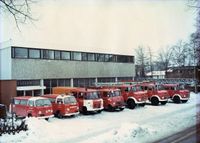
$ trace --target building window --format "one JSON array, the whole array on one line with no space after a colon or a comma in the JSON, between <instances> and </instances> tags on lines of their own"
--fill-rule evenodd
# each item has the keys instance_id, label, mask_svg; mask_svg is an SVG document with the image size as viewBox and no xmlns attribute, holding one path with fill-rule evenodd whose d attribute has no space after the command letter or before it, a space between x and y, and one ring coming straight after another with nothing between
<instances>
[{"instance_id":1,"label":"building window","mask_svg":"<svg viewBox=\"0 0 200 143\"><path fill-rule=\"evenodd\" d=\"M15 48L14 53L14 57L17 58L28 58L28 49L24 48Z\"/></svg>"},{"instance_id":2,"label":"building window","mask_svg":"<svg viewBox=\"0 0 200 143\"><path fill-rule=\"evenodd\" d=\"M60 51L55 51L55 58L56 60L60 60L61 58L61 56Z\"/></svg>"},{"instance_id":3,"label":"building window","mask_svg":"<svg viewBox=\"0 0 200 143\"><path fill-rule=\"evenodd\" d=\"M40 80L18 80L17 82L17 86L36 86L40 85Z\"/></svg>"},{"instance_id":4,"label":"building window","mask_svg":"<svg viewBox=\"0 0 200 143\"><path fill-rule=\"evenodd\" d=\"M46 89L44 91L45 94L49 94L52 93L52 89L53 87L62 86L70 86L70 79L44 79L44 86L46 86Z\"/></svg>"},{"instance_id":5,"label":"building window","mask_svg":"<svg viewBox=\"0 0 200 143\"><path fill-rule=\"evenodd\" d=\"M81 61L82 57L81 54L81 52L72 52L72 58L73 60L77 60Z\"/></svg>"},{"instance_id":6,"label":"building window","mask_svg":"<svg viewBox=\"0 0 200 143\"><path fill-rule=\"evenodd\" d=\"M42 55L43 59L54 59L54 51L52 50L42 50Z\"/></svg>"},{"instance_id":7,"label":"building window","mask_svg":"<svg viewBox=\"0 0 200 143\"><path fill-rule=\"evenodd\" d=\"M34 49L29 49L29 58L34 58L39 59L40 57L40 50Z\"/></svg>"},{"instance_id":8,"label":"building window","mask_svg":"<svg viewBox=\"0 0 200 143\"><path fill-rule=\"evenodd\" d=\"M117 55L117 62L126 63L134 63L134 59L133 56L127 56Z\"/></svg>"},{"instance_id":9,"label":"building window","mask_svg":"<svg viewBox=\"0 0 200 143\"><path fill-rule=\"evenodd\" d=\"M66 60L70 60L70 52L61 52L61 59Z\"/></svg>"},{"instance_id":10,"label":"building window","mask_svg":"<svg viewBox=\"0 0 200 143\"><path fill-rule=\"evenodd\" d=\"M129 81L133 81L133 77L119 77L117 78L119 82L123 82L124 81L128 82Z\"/></svg>"},{"instance_id":11,"label":"building window","mask_svg":"<svg viewBox=\"0 0 200 143\"><path fill-rule=\"evenodd\" d=\"M95 54L93 53L89 53L87 54L88 56L88 61L95 61Z\"/></svg>"},{"instance_id":12,"label":"building window","mask_svg":"<svg viewBox=\"0 0 200 143\"><path fill-rule=\"evenodd\" d=\"M87 53L82 53L82 61L87 61L88 60L87 55Z\"/></svg>"},{"instance_id":13,"label":"building window","mask_svg":"<svg viewBox=\"0 0 200 143\"><path fill-rule=\"evenodd\" d=\"M86 87L93 86L95 82L95 78L74 78L74 82L73 83L74 85L72 86L77 87Z\"/></svg>"},{"instance_id":14,"label":"building window","mask_svg":"<svg viewBox=\"0 0 200 143\"><path fill-rule=\"evenodd\" d=\"M100 62L104 62L105 60L105 55L103 54L96 54L96 61Z\"/></svg>"},{"instance_id":15,"label":"building window","mask_svg":"<svg viewBox=\"0 0 200 143\"><path fill-rule=\"evenodd\" d=\"M104 77L100 78L97 78L97 81L100 82L115 82L115 77Z\"/></svg>"},{"instance_id":16,"label":"building window","mask_svg":"<svg viewBox=\"0 0 200 143\"><path fill-rule=\"evenodd\" d=\"M105 62L114 62L115 60L114 59L114 55L112 55L106 54L105 57Z\"/></svg>"}]
</instances>

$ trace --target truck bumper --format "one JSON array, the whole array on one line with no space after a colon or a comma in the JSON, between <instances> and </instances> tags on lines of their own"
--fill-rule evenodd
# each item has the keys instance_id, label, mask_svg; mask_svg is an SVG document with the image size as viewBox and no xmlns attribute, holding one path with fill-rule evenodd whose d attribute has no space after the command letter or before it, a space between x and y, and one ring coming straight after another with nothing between
<instances>
[{"instance_id":1,"label":"truck bumper","mask_svg":"<svg viewBox=\"0 0 200 143\"><path fill-rule=\"evenodd\" d=\"M67 113L63 116L68 116L77 115L80 113L78 112L74 112L76 113Z\"/></svg>"}]
</instances>

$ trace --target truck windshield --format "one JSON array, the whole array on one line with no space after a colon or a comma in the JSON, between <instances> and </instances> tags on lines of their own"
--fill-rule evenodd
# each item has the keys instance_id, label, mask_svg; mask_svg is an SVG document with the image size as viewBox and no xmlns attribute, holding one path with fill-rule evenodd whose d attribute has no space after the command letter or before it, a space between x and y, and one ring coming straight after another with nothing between
<instances>
[{"instance_id":1,"label":"truck windshield","mask_svg":"<svg viewBox=\"0 0 200 143\"><path fill-rule=\"evenodd\" d=\"M120 91L112 91L108 92L108 97L111 97L120 96Z\"/></svg>"},{"instance_id":2,"label":"truck windshield","mask_svg":"<svg viewBox=\"0 0 200 143\"><path fill-rule=\"evenodd\" d=\"M137 91L137 87L132 86L134 87L131 88L133 92L136 92Z\"/></svg>"},{"instance_id":3,"label":"truck windshield","mask_svg":"<svg viewBox=\"0 0 200 143\"><path fill-rule=\"evenodd\" d=\"M142 91L142 87L141 86L137 86L137 91Z\"/></svg>"},{"instance_id":4,"label":"truck windshield","mask_svg":"<svg viewBox=\"0 0 200 143\"><path fill-rule=\"evenodd\" d=\"M184 90L184 85L179 85L178 87L177 85L177 90Z\"/></svg>"},{"instance_id":5,"label":"truck windshield","mask_svg":"<svg viewBox=\"0 0 200 143\"><path fill-rule=\"evenodd\" d=\"M160 90L165 90L164 86L162 85L157 85L157 89Z\"/></svg>"},{"instance_id":6,"label":"truck windshield","mask_svg":"<svg viewBox=\"0 0 200 143\"><path fill-rule=\"evenodd\" d=\"M121 96L120 91L114 91L114 95L116 96L120 96L120 94Z\"/></svg>"},{"instance_id":7,"label":"truck windshield","mask_svg":"<svg viewBox=\"0 0 200 143\"><path fill-rule=\"evenodd\" d=\"M71 96L72 97L68 97L64 98L64 102L65 104L76 103L76 101L75 97Z\"/></svg>"},{"instance_id":8,"label":"truck windshield","mask_svg":"<svg viewBox=\"0 0 200 143\"><path fill-rule=\"evenodd\" d=\"M99 97L97 93L98 92L89 92L87 93L86 94L85 99L99 99Z\"/></svg>"},{"instance_id":9,"label":"truck windshield","mask_svg":"<svg viewBox=\"0 0 200 143\"><path fill-rule=\"evenodd\" d=\"M35 105L38 106L50 106L51 104L51 102L47 99L39 99L35 101Z\"/></svg>"}]
</instances>

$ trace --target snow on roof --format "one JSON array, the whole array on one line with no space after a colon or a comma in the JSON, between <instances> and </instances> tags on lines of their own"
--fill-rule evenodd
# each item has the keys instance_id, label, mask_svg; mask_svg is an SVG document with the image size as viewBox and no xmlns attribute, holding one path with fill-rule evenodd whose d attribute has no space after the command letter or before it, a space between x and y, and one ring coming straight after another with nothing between
<instances>
[{"instance_id":1,"label":"snow on roof","mask_svg":"<svg viewBox=\"0 0 200 143\"><path fill-rule=\"evenodd\" d=\"M149 72L145 75L149 76L153 75L153 76L157 75L158 76L164 76L165 75L165 71L152 71L154 72Z\"/></svg>"}]
</instances>

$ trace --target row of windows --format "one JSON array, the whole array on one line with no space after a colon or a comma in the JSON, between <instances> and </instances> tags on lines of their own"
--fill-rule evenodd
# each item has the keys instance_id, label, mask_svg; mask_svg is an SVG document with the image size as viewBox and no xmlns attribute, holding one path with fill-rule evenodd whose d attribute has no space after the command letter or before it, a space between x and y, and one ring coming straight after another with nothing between
<instances>
[{"instance_id":1,"label":"row of windows","mask_svg":"<svg viewBox=\"0 0 200 143\"><path fill-rule=\"evenodd\" d=\"M40 85L40 80L21 80L17 81L17 86L36 86Z\"/></svg>"},{"instance_id":2,"label":"row of windows","mask_svg":"<svg viewBox=\"0 0 200 143\"><path fill-rule=\"evenodd\" d=\"M88 61L107 62L115 62L130 63L134 63L134 56L115 55L109 54L91 53L82 52L68 51L49 50L43 49L33 49L17 47L12 47L12 58L22 58L37 59L41 59L60 60L69 60L84 61Z\"/></svg>"}]
</instances>

